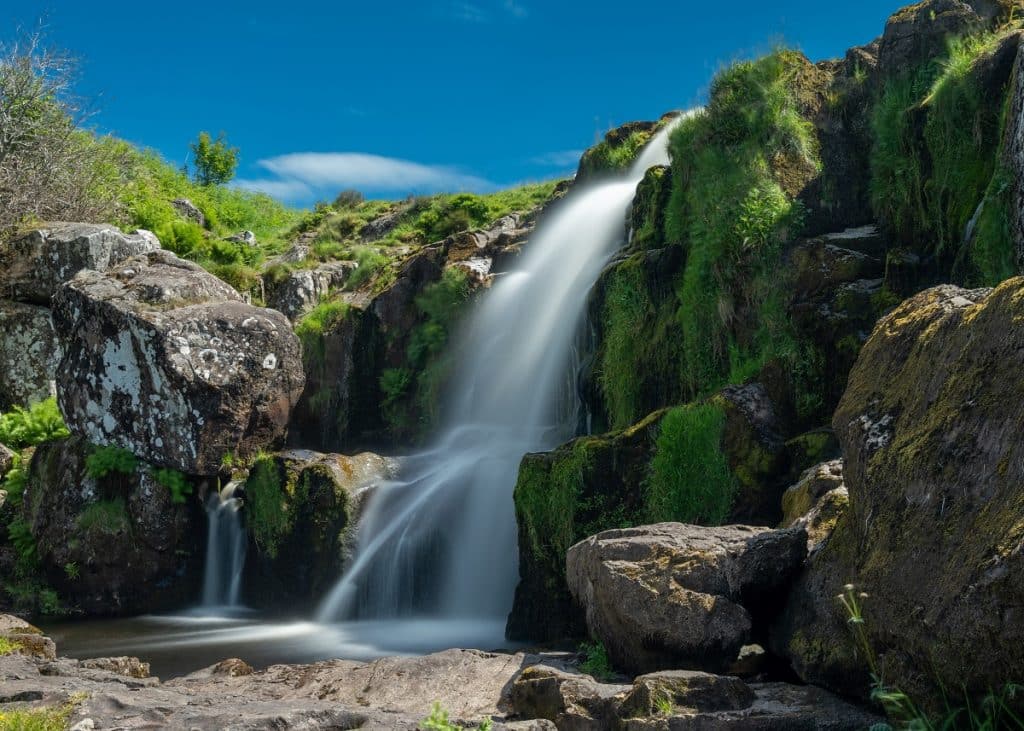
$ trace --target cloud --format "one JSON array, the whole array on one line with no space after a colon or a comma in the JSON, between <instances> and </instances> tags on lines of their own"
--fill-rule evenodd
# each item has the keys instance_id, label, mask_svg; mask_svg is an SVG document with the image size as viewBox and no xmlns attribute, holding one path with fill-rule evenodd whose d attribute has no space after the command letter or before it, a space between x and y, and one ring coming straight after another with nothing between
<instances>
[{"instance_id":1,"label":"cloud","mask_svg":"<svg viewBox=\"0 0 1024 731\"><path fill-rule=\"evenodd\" d=\"M585 150L575 150L564 150L547 153L530 158L529 163L537 166L554 167L564 167L577 165Z\"/></svg>"},{"instance_id":2,"label":"cloud","mask_svg":"<svg viewBox=\"0 0 1024 731\"><path fill-rule=\"evenodd\" d=\"M355 188L364 192L398 194L417 193L421 194L458 191L484 192L496 190L499 186L490 181L452 166L429 165L406 160L365 153L345 152L305 152L287 154L262 160L256 163L271 175L264 179L247 179L236 182L240 187L262 191L289 200L308 198L317 193L333 194L343 189Z\"/></svg>"},{"instance_id":3,"label":"cloud","mask_svg":"<svg viewBox=\"0 0 1024 731\"><path fill-rule=\"evenodd\" d=\"M507 13L517 18L525 18L529 15L527 8L516 0L504 0L504 8Z\"/></svg>"},{"instance_id":4,"label":"cloud","mask_svg":"<svg viewBox=\"0 0 1024 731\"><path fill-rule=\"evenodd\" d=\"M484 23L489 21L489 15L485 10L478 6L471 3L463 2L453 2L451 5L451 12L452 16L461 21L473 23Z\"/></svg>"},{"instance_id":5,"label":"cloud","mask_svg":"<svg viewBox=\"0 0 1024 731\"><path fill-rule=\"evenodd\" d=\"M482 24L499 20L503 17L511 17L517 19L525 19L529 14L527 7L517 0L492 0L488 3L482 4L460 0L454 0L448 4L448 13L451 17L464 22Z\"/></svg>"}]
</instances>

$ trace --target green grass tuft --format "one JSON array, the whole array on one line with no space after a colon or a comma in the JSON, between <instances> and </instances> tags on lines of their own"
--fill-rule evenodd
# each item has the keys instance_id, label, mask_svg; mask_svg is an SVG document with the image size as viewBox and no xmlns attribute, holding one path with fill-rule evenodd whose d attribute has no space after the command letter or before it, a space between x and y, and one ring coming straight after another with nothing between
<instances>
[{"instance_id":1,"label":"green grass tuft","mask_svg":"<svg viewBox=\"0 0 1024 731\"><path fill-rule=\"evenodd\" d=\"M90 504L79 515L76 521L78 528L84 532L97 532L109 535L119 535L128 529L129 520L126 505L124 498L115 498L107 500L103 500Z\"/></svg>"}]
</instances>

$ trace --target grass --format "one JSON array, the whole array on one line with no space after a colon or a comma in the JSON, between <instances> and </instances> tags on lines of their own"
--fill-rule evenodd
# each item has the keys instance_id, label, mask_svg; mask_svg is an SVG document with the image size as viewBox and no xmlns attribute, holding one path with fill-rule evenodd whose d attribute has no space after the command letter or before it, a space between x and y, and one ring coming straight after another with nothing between
<instances>
[{"instance_id":1,"label":"grass","mask_svg":"<svg viewBox=\"0 0 1024 731\"><path fill-rule=\"evenodd\" d=\"M344 320L350 309L349 304L335 300L320 303L298 321L294 330L301 343L304 362L323 365L325 357L324 335L339 323Z\"/></svg>"},{"instance_id":2,"label":"grass","mask_svg":"<svg viewBox=\"0 0 1024 731\"><path fill-rule=\"evenodd\" d=\"M726 414L715 404L701 404L673 408L663 418L649 475L645 484L645 518L651 522L675 521L708 525L722 524L728 516L737 487L736 480L720 447Z\"/></svg>"},{"instance_id":3,"label":"grass","mask_svg":"<svg viewBox=\"0 0 1024 731\"><path fill-rule=\"evenodd\" d=\"M78 528L84 532L97 532L109 535L117 535L127 530L129 522L125 500L121 497L95 502L86 507L79 515L76 520Z\"/></svg>"},{"instance_id":4,"label":"grass","mask_svg":"<svg viewBox=\"0 0 1024 731\"><path fill-rule=\"evenodd\" d=\"M438 702L435 702L432 706L430 714L420 722L419 728L429 731L461 731L464 727L457 724L450 720L448 711ZM493 725L493 721L489 718L482 721L476 728L480 731L490 731Z\"/></svg>"},{"instance_id":5,"label":"grass","mask_svg":"<svg viewBox=\"0 0 1024 731\"><path fill-rule=\"evenodd\" d=\"M640 419L639 409L641 382L639 374L652 365L650 355L650 339L638 337L637 328L648 320L654 311L654 305L647 293L641 270L637 264L623 263L610 274L605 293L602 328L603 336L599 378L611 428L624 428Z\"/></svg>"},{"instance_id":6,"label":"grass","mask_svg":"<svg viewBox=\"0 0 1024 731\"><path fill-rule=\"evenodd\" d=\"M665 241L686 247L688 260L676 288L678 304L677 317L683 334L681 376L690 397L698 397L755 369L772 357L791 354L792 348L775 347L792 339L788 320L774 316L779 310L778 263L782 245L793 238L802 226L803 208L784 191L780 182L811 175L820 167L813 125L799 113L793 78L804 62L790 52L778 51L759 60L736 64L716 76L707 109L684 120L672 133L670 143L674 181L665 222Z\"/></svg>"},{"instance_id":7,"label":"grass","mask_svg":"<svg viewBox=\"0 0 1024 731\"><path fill-rule=\"evenodd\" d=\"M634 130L622 139L611 139L607 136L597 144L586 151L580 163L580 172L584 175L590 175L617 171L626 169L637 157L644 146L650 139L654 132L647 130Z\"/></svg>"},{"instance_id":8,"label":"grass","mask_svg":"<svg viewBox=\"0 0 1024 731\"><path fill-rule=\"evenodd\" d=\"M69 719L80 703L88 697L85 693L77 693L71 696L67 703L59 707L48 707L0 711L0 731L66 731L70 723Z\"/></svg>"}]
</instances>

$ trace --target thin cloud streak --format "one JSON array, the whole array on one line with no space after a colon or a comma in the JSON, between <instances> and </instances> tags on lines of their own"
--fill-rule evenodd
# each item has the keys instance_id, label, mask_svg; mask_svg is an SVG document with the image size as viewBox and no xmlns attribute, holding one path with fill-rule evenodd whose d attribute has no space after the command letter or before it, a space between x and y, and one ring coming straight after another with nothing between
<instances>
[{"instance_id":1,"label":"thin cloud streak","mask_svg":"<svg viewBox=\"0 0 1024 731\"><path fill-rule=\"evenodd\" d=\"M529 163L534 165L550 167L559 167L576 166L585 151L581 149L574 149L572 150L564 150L547 153L530 158Z\"/></svg>"}]
</instances>

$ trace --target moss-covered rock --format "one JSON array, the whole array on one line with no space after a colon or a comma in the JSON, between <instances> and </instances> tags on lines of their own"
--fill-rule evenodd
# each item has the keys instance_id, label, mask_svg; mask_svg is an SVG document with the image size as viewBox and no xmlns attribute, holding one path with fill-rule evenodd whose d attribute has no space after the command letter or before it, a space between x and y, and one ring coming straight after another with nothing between
<instances>
[{"instance_id":1,"label":"moss-covered rock","mask_svg":"<svg viewBox=\"0 0 1024 731\"><path fill-rule=\"evenodd\" d=\"M112 470L100 476L87 462L96 449L78 437L37 446L32 458L22 503L22 516L35 542L35 558L43 575L57 591L66 607L97 615L139 613L184 603L196 597L199 562L193 539L203 522L197 501L176 501L173 492L162 484L154 467L129 460L130 470Z\"/></svg>"},{"instance_id":2,"label":"moss-covered rock","mask_svg":"<svg viewBox=\"0 0 1024 731\"><path fill-rule=\"evenodd\" d=\"M1024 279L1010 279L993 291L937 287L909 299L880 321L861 354L833 423L843 449L849 506L830 537L813 556L791 599L779 643L803 678L844 692L865 689L872 666L886 682L928 705L961 689L978 696L1024 676L1018 606L1024 605L1024 569L1019 548L1024 538L1024 498L1019 435L1024 427L1024 388L1019 377L1024 341L1018 322L1024 314ZM868 595L861 602L871 657L856 649L842 605L835 599L849 582Z\"/></svg>"},{"instance_id":3,"label":"moss-covered rock","mask_svg":"<svg viewBox=\"0 0 1024 731\"><path fill-rule=\"evenodd\" d=\"M351 457L300 450L291 450L259 458L250 469L245 485L243 511L252 546L246 566L246 589L249 601L261 606L275 606L299 599L311 599L324 594L340 574L353 549L362 489L391 474L395 467L391 460L374 454L364 453Z\"/></svg>"},{"instance_id":4,"label":"moss-covered rock","mask_svg":"<svg viewBox=\"0 0 1024 731\"><path fill-rule=\"evenodd\" d=\"M645 144L649 141L659 123L651 121L639 121L628 123L609 131L601 141L584 152L579 164L575 179L577 183L602 177L625 169L631 164Z\"/></svg>"}]
</instances>

